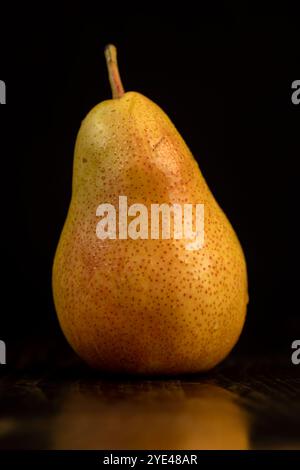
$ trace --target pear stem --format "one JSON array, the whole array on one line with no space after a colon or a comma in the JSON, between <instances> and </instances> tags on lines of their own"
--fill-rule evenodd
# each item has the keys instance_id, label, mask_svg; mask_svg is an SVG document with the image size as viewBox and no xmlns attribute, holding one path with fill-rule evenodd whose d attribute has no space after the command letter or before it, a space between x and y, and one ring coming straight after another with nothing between
<instances>
[{"instance_id":1,"label":"pear stem","mask_svg":"<svg viewBox=\"0 0 300 470\"><path fill-rule=\"evenodd\" d=\"M117 51L115 45L110 44L105 47L105 55L106 61L109 77L110 84L112 91L112 95L113 99L120 98L124 95L124 90L120 76L118 67L117 58Z\"/></svg>"}]
</instances>

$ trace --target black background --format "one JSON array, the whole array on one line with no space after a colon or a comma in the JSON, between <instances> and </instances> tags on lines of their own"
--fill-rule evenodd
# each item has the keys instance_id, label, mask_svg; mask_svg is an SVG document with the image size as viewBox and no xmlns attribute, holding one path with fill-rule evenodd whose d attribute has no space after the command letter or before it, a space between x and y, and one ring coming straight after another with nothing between
<instances>
[{"instance_id":1,"label":"black background","mask_svg":"<svg viewBox=\"0 0 300 470\"><path fill-rule=\"evenodd\" d=\"M237 350L249 351L290 349L291 342L300 336L298 298L298 161L300 154L300 107L291 103L291 83L300 78L300 29L298 12L293 9L289 11L253 11L237 2L228 2L219 8L198 7L197 11L164 12L151 4L144 4L146 12L139 15L135 9L123 11L116 5L94 9L91 4L83 8L74 3L70 9L62 7L36 7L31 11L27 6L2 15L0 39L0 78L7 84L7 105L0 107L1 129L1 170L2 299L0 337L7 342L8 353L15 343L62 337L54 310L51 289L51 270L54 253L70 201L73 151L76 135L83 117L95 104L111 97L103 52L104 45L112 41L118 48L119 65L125 89L142 92L162 107L172 119L194 154L213 193L235 228L245 252L248 266L250 298L247 321Z\"/></svg>"}]
</instances>

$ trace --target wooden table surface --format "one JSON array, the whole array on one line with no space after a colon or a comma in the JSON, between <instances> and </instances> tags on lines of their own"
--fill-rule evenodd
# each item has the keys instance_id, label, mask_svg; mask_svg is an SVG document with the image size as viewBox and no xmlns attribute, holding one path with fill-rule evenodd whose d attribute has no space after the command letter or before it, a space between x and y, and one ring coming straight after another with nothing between
<instances>
[{"instance_id":1,"label":"wooden table surface","mask_svg":"<svg viewBox=\"0 0 300 470\"><path fill-rule=\"evenodd\" d=\"M292 366L289 354L253 355L249 356L234 353L209 374L184 377L139 379L126 377L109 377L90 370L78 361L70 351L53 351L35 348L30 354L20 354L13 366L1 366L0 393L0 449L200 449L300 449L300 366Z\"/></svg>"}]
</instances>

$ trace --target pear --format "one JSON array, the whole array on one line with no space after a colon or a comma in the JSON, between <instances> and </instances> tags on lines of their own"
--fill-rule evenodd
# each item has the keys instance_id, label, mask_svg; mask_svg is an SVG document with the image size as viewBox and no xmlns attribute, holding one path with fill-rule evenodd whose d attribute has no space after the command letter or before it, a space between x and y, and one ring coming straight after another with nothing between
<instances>
[{"instance_id":1,"label":"pear","mask_svg":"<svg viewBox=\"0 0 300 470\"><path fill-rule=\"evenodd\" d=\"M124 92L118 70L115 46L108 45L105 52L113 98L97 105L90 111L81 124L75 147L71 203L55 256L53 270L53 291L55 305L62 330L73 349L92 367L108 372L136 374L171 374L194 373L209 370L225 358L237 341L244 324L248 299L246 263L241 246L231 225L214 198L196 162L184 141L166 114L153 102L137 92ZM143 237L137 229L139 225L136 220L136 237L120 236L121 229L115 233L108 228L110 221L99 217L98 206L104 203L116 209L112 227L121 219L120 197L126 198L128 206L143 205L148 212L149 223L151 205L191 205L204 208L204 239L199 249L191 249L185 230L182 237ZM100 220L107 229L106 238L97 236L97 227ZM133 223L132 213L122 214L123 225ZM192 226L196 224L196 213L192 211Z\"/></svg>"}]
</instances>

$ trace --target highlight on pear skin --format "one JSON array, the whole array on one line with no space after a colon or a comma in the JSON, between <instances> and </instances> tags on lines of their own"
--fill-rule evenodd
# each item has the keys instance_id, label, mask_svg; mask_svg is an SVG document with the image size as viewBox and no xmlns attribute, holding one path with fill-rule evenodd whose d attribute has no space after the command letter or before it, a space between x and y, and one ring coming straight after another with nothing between
<instances>
[{"instance_id":1,"label":"highlight on pear skin","mask_svg":"<svg viewBox=\"0 0 300 470\"><path fill-rule=\"evenodd\" d=\"M194 157L180 134L164 111L150 99L137 92L125 92L118 69L116 49L113 45L107 45L105 55L113 98L97 104L82 121L77 137L74 155L72 197L68 213L56 251L53 267L53 296L60 325L69 343L81 358L93 368L112 373L124 373L140 375L172 375L207 371L222 361L237 343L245 321L248 299L247 272L245 258L237 235L210 190Z\"/></svg>"}]
</instances>

